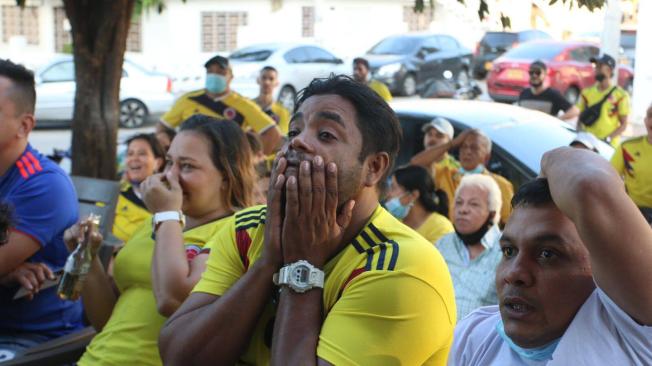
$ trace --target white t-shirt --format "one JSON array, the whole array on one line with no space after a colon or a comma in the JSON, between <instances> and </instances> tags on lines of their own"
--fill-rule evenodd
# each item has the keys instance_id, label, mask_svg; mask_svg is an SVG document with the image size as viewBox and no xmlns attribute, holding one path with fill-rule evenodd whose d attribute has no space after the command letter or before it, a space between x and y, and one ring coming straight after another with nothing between
<instances>
[{"instance_id":1,"label":"white t-shirt","mask_svg":"<svg viewBox=\"0 0 652 366\"><path fill-rule=\"evenodd\" d=\"M552 356L552 360L544 361L533 361L523 359L506 344L495 329L501 317L497 306L483 307L471 313L457 325L453 344L449 357L448 365L461 366L477 365L482 366L492 365L559 366L639 365L644 366L652 365L652 326L644 326L637 323L611 300L601 289L597 288L584 303L562 337Z\"/></svg>"}]
</instances>

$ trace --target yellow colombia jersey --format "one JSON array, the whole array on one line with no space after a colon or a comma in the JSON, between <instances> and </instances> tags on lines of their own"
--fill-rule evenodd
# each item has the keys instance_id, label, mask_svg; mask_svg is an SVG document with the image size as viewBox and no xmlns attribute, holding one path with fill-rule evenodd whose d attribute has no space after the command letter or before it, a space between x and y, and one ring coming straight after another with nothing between
<instances>
[{"instance_id":1,"label":"yellow colombia jersey","mask_svg":"<svg viewBox=\"0 0 652 366\"><path fill-rule=\"evenodd\" d=\"M122 188L117 202L113 227L112 234L125 243L131 237L136 230L142 226L143 222L150 222L151 214L146 208L141 199L137 197L131 185L127 183Z\"/></svg>"},{"instance_id":2,"label":"yellow colombia jersey","mask_svg":"<svg viewBox=\"0 0 652 366\"><path fill-rule=\"evenodd\" d=\"M457 169L445 167L438 168L434 178L436 187L443 190L447 194L449 201L449 218L453 220L454 208L454 198L455 192L460 183L463 176ZM502 202L501 215L500 222L505 224L511 213L511 200L514 194L513 185L505 178L497 174L492 173L485 168L482 174L489 175L494 178L501 192Z\"/></svg>"},{"instance_id":3,"label":"yellow colombia jersey","mask_svg":"<svg viewBox=\"0 0 652 366\"><path fill-rule=\"evenodd\" d=\"M629 195L637 206L652 208L652 144L648 141L647 136L641 136L623 142L615 151L613 156L611 162L614 167L619 174L624 177L625 186Z\"/></svg>"},{"instance_id":4,"label":"yellow colombia jersey","mask_svg":"<svg viewBox=\"0 0 652 366\"><path fill-rule=\"evenodd\" d=\"M378 94L383 99L387 102L391 101L392 100L392 96L389 90L385 84L379 81L375 80L371 80L370 82L369 80L368 86Z\"/></svg>"},{"instance_id":5,"label":"yellow colombia jersey","mask_svg":"<svg viewBox=\"0 0 652 366\"><path fill-rule=\"evenodd\" d=\"M278 126L281 131L282 135L287 135L289 127L290 113L282 104L278 102L274 102L267 108L262 110L271 117Z\"/></svg>"},{"instance_id":6,"label":"yellow colombia jersey","mask_svg":"<svg viewBox=\"0 0 652 366\"><path fill-rule=\"evenodd\" d=\"M166 320L158 311L152 287L151 276L152 259L155 242L152 238L151 222L146 222L135 233L116 257L114 269L114 279L120 293L109 320L103 329L93 339L78 364L82 366L137 365L161 365L157 342L160 330ZM230 221L227 217L186 231L183 234L187 259L191 260L199 254L208 252L211 245L206 242L222 227Z\"/></svg>"},{"instance_id":7,"label":"yellow colombia jersey","mask_svg":"<svg viewBox=\"0 0 652 366\"><path fill-rule=\"evenodd\" d=\"M602 106L600 117L592 126L581 125L581 129L591 133L600 139L604 139L620 126L620 117L629 115L630 111L629 96L625 90L617 86ZM577 104L580 112L585 110L589 106L597 104L611 90L612 86L602 91L598 89L597 84L583 90ZM612 146L617 146L620 139L618 138L612 140Z\"/></svg>"},{"instance_id":8,"label":"yellow colombia jersey","mask_svg":"<svg viewBox=\"0 0 652 366\"><path fill-rule=\"evenodd\" d=\"M456 317L456 310L452 282L444 260L434 246L378 206L364 229L334 258L324 266L325 282L323 294L323 306L325 317L321 330L317 351L317 356L335 365L445 365L451 343ZM207 263L207 269L193 291L222 296L234 284L261 255L264 239L265 206L256 206L237 213L226 228L215 236L216 243ZM268 365L270 361L270 349L275 307L270 299L241 361L250 365Z\"/></svg>"},{"instance_id":9,"label":"yellow colombia jersey","mask_svg":"<svg viewBox=\"0 0 652 366\"><path fill-rule=\"evenodd\" d=\"M161 121L169 127L175 128L188 118L195 114L202 114L214 117L220 117L232 120L236 122L245 130L252 129L257 133L261 133L275 125L274 121L265 113L261 110L259 106L252 101L233 91L229 92L226 96L218 99L211 99L206 93L205 89L190 92L182 96L178 99L170 110L161 117Z\"/></svg>"},{"instance_id":10,"label":"yellow colombia jersey","mask_svg":"<svg viewBox=\"0 0 652 366\"><path fill-rule=\"evenodd\" d=\"M416 231L420 234L429 242L433 244L439 240L443 236L449 233L454 232L454 228L452 224L448 218L436 212L432 212L426 220Z\"/></svg>"}]
</instances>

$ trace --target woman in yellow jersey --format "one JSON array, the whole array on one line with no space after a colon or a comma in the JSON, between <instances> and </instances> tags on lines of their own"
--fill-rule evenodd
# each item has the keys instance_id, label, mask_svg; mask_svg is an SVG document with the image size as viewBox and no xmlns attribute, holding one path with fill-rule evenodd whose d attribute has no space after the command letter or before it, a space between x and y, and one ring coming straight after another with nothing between
<instances>
[{"instance_id":1,"label":"woman in yellow jersey","mask_svg":"<svg viewBox=\"0 0 652 366\"><path fill-rule=\"evenodd\" d=\"M454 231L454 227L448 219L448 202L446 194L441 190L435 190L433 179L425 168L418 166L406 166L395 171L391 179L391 188L385 206L391 214L416 231L433 244L441 237L446 234Z\"/></svg>"},{"instance_id":2,"label":"woman in yellow jersey","mask_svg":"<svg viewBox=\"0 0 652 366\"><path fill-rule=\"evenodd\" d=\"M151 217L142 199L142 192L139 186L145 179L153 174L160 172L164 165L165 157L165 151L154 134L137 134L127 139L127 153L125 161L125 181L122 185L116 208L112 234L125 243L141 225Z\"/></svg>"},{"instance_id":3,"label":"woman in yellow jersey","mask_svg":"<svg viewBox=\"0 0 652 366\"><path fill-rule=\"evenodd\" d=\"M99 261L95 259L83 289L82 296L88 318L98 332L77 365L161 365L157 343L159 332L167 317L175 311L188 295L204 270L211 244L209 240L226 222L225 218L251 203L254 177L250 150L244 134L236 123L196 114L183 123L168 152L165 173L153 175L142 183L145 203L154 214L153 226L147 222L135 233L116 257L114 269L114 283L110 280ZM67 244L72 247L77 237L78 227L67 233ZM185 224L180 211L185 215Z\"/></svg>"}]
</instances>

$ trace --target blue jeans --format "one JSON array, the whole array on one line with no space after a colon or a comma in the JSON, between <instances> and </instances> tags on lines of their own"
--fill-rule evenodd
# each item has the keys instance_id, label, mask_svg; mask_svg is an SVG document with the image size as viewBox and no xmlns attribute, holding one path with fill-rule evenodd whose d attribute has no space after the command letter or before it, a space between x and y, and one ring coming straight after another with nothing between
<instances>
[{"instance_id":1,"label":"blue jeans","mask_svg":"<svg viewBox=\"0 0 652 366\"><path fill-rule=\"evenodd\" d=\"M27 349L49 340L52 338L41 334L29 333L17 333L15 334L0 334L0 363L13 359L18 355Z\"/></svg>"}]
</instances>

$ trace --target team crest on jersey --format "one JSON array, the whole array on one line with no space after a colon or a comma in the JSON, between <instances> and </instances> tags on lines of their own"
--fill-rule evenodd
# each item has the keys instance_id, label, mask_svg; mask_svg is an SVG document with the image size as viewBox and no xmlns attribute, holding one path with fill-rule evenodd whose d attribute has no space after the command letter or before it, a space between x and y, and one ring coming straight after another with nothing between
<instances>
[{"instance_id":1,"label":"team crest on jersey","mask_svg":"<svg viewBox=\"0 0 652 366\"><path fill-rule=\"evenodd\" d=\"M195 257L201 253L202 249L202 248L196 245L192 244L185 244L185 250L187 258L188 261L192 261Z\"/></svg>"},{"instance_id":2,"label":"team crest on jersey","mask_svg":"<svg viewBox=\"0 0 652 366\"><path fill-rule=\"evenodd\" d=\"M236 110L230 107L224 110L224 117L227 119L233 119L235 118L237 114Z\"/></svg>"}]
</instances>

